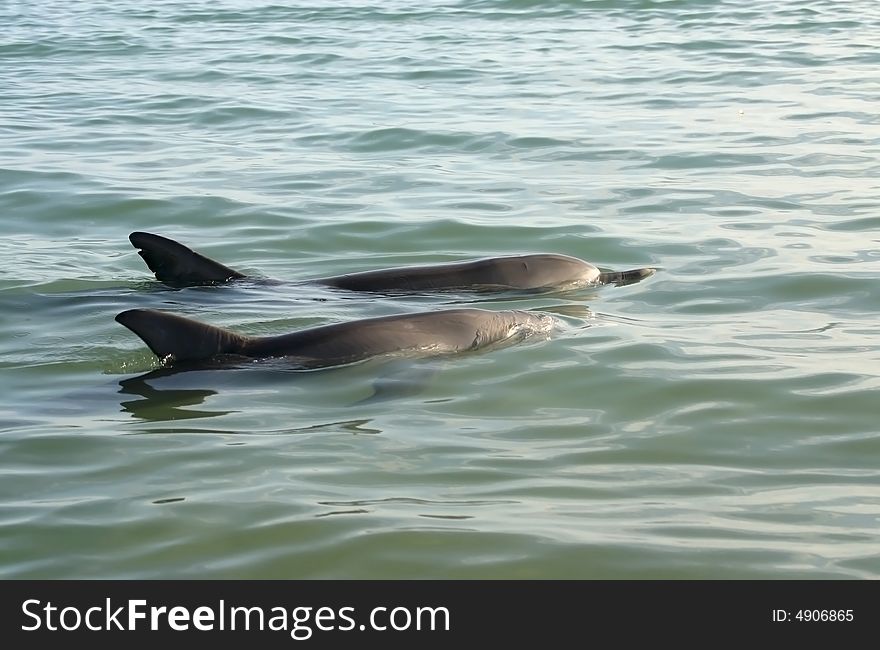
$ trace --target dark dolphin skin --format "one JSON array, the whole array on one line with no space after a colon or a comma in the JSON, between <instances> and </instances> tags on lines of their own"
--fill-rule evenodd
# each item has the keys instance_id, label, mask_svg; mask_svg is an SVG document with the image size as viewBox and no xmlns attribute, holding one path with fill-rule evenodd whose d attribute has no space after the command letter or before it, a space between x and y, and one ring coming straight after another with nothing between
<instances>
[{"instance_id":1,"label":"dark dolphin skin","mask_svg":"<svg viewBox=\"0 0 880 650\"><path fill-rule=\"evenodd\" d=\"M308 369L328 367L356 362L379 356L396 355L411 357L430 357L480 349L495 344L514 343L533 335L549 335L555 324L553 317L547 314L516 310L496 311L477 309L457 309L387 316L333 324L270 337L250 337L183 317L155 310L135 309L119 313L115 320L136 333L164 363L207 361L225 354L256 359L282 357L297 368Z\"/></svg>"},{"instance_id":2,"label":"dark dolphin skin","mask_svg":"<svg viewBox=\"0 0 880 650\"><path fill-rule=\"evenodd\" d=\"M618 272L603 272L593 265L577 258L555 253L497 257L464 262L384 269L309 280L314 283L351 291L383 292L467 291L541 291L564 290L607 284L622 285L631 284L654 274L654 268L644 268ZM173 240L150 233L134 232L128 237L159 281L173 287L222 284L247 277L243 274L206 257Z\"/></svg>"}]
</instances>

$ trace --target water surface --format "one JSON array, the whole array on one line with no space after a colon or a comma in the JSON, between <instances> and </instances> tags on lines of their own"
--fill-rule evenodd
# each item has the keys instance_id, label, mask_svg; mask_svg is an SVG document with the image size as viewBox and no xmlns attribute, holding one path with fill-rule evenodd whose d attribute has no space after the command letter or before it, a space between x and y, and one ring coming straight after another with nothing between
<instances>
[{"instance_id":1,"label":"water surface","mask_svg":"<svg viewBox=\"0 0 880 650\"><path fill-rule=\"evenodd\" d=\"M874 1L708 2L698 0L277 3L254 1L87 2L7 2L0 6L0 390L0 576L7 578L361 578L877 578L880 574L880 432L878 428L880 269L880 7ZM158 362L113 316L134 306L165 309L254 335L275 334L322 323L458 305L551 310L563 325L552 339L399 369L372 363L299 374L277 363L143 378ZM607 268L660 267L658 275L637 285L546 296L365 296L323 290L298 281L351 271L527 252L569 253ZM230 266L286 283L172 290L155 283L126 238L133 229L171 235Z\"/></svg>"}]
</instances>

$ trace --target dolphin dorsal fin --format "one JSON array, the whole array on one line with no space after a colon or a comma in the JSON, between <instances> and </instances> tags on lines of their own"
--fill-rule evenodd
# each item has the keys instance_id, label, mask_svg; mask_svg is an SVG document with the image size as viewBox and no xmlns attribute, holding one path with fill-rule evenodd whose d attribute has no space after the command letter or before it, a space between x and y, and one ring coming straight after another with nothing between
<instances>
[{"instance_id":1,"label":"dolphin dorsal fin","mask_svg":"<svg viewBox=\"0 0 880 650\"><path fill-rule=\"evenodd\" d=\"M141 309L134 309L119 313L115 320L137 334L163 362L206 360L220 354L238 354L246 343L247 338L227 330L175 315L155 310Z\"/></svg>"},{"instance_id":2,"label":"dolphin dorsal fin","mask_svg":"<svg viewBox=\"0 0 880 650\"><path fill-rule=\"evenodd\" d=\"M223 283L230 280L244 278L244 275L220 263L206 257L173 240L154 234L142 232L133 232L128 238L159 281L174 287L180 287Z\"/></svg>"}]
</instances>

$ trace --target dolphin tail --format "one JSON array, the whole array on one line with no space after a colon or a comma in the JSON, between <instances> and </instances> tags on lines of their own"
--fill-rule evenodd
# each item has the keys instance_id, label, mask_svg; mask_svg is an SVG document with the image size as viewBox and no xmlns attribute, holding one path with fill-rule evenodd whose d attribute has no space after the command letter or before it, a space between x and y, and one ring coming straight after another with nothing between
<instances>
[{"instance_id":1,"label":"dolphin tail","mask_svg":"<svg viewBox=\"0 0 880 650\"><path fill-rule=\"evenodd\" d=\"M642 268L616 272L604 272L600 273L598 284L612 284L616 286L623 286L636 283L655 274L656 269L652 268Z\"/></svg>"},{"instance_id":2,"label":"dolphin tail","mask_svg":"<svg viewBox=\"0 0 880 650\"><path fill-rule=\"evenodd\" d=\"M141 232L135 232L128 236L133 246L139 249L139 253L158 280L170 286L179 287L216 284L246 277L244 275L202 255L173 240L153 234Z\"/></svg>"},{"instance_id":3,"label":"dolphin tail","mask_svg":"<svg viewBox=\"0 0 880 650\"><path fill-rule=\"evenodd\" d=\"M119 313L115 320L137 334L157 356L165 363L177 361L197 361L206 360L220 354L240 354L247 342L247 338L224 329L182 317L159 311L143 309L134 309Z\"/></svg>"}]
</instances>

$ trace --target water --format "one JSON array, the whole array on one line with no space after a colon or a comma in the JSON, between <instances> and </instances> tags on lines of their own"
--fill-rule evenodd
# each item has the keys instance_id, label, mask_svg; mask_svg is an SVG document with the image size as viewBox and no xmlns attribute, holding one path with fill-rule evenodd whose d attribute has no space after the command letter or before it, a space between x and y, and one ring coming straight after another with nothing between
<instances>
[{"instance_id":1,"label":"water","mask_svg":"<svg viewBox=\"0 0 880 650\"><path fill-rule=\"evenodd\" d=\"M0 366L0 558L0 577L293 577L880 578L880 432L878 428L880 269L880 6L874 0L765 2L679 0L286 3L53 1L0 3ZM157 364L142 342L112 320L123 308L159 307L252 334L274 334L321 323L457 305L552 310L563 325L552 339L394 370L373 363L300 374L273 363L138 379ZM345 295L294 282L312 277L403 264L431 263L518 252L564 252L612 269L657 265L661 272L638 285L528 298L455 295L396 297ZM170 291L154 281L125 238L134 229L166 234L243 271L290 283ZM390 389L370 400L377 379Z\"/></svg>"}]
</instances>

